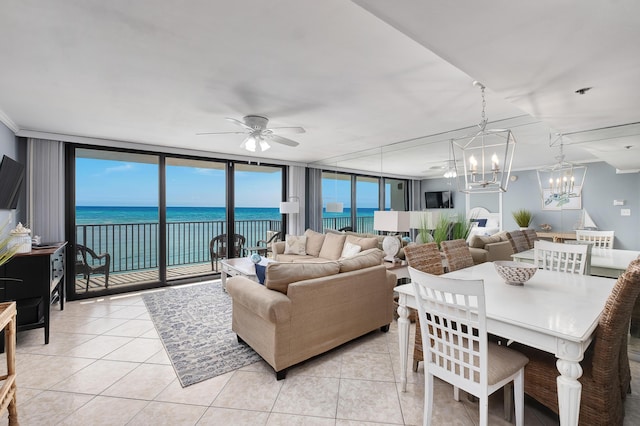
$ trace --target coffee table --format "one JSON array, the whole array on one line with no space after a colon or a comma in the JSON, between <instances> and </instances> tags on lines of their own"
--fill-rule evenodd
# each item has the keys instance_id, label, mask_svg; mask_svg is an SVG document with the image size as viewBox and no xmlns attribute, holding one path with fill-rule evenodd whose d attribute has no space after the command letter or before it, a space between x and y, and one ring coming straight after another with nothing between
<instances>
[{"instance_id":1,"label":"coffee table","mask_svg":"<svg viewBox=\"0 0 640 426\"><path fill-rule=\"evenodd\" d=\"M226 292L226 281L228 276L244 276L254 281L258 281L255 269L255 264L247 257L226 259L221 260L221 275L222 287ZM263 257L259 263L265 266L273 260Z\"/></svg>"}]
</instances>

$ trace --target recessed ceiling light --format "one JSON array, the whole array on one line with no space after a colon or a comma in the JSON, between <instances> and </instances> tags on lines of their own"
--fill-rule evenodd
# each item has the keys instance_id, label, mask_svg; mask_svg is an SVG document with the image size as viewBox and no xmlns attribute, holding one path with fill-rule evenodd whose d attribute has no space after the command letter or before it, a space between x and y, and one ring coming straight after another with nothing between
<instances>
[{"instance_id":1,"label":"recessed ceiling light","mask_svg":"<svg viewBox=\"0 0 640 426\"><path fill-rule=\"evenodd\" d=\"M586 88L582 88L575 91L576 94L584 95L586 92L592 89L591 87L584 87Z\"/></svg>"}]
</instances>

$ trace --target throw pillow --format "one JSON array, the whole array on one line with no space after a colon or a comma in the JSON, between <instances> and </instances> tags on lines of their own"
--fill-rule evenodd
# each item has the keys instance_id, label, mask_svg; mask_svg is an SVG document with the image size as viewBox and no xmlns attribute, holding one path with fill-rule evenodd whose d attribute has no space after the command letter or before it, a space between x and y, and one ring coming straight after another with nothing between
<instances>
[{"instance_id":1,"label":"throw pillow","mask_svg":"<svg viewBox=\"0 0 640 426\"><path fill-rule=\"evenodd\" d=\"M383 252L377 248L373 248L361 252L350 258L342 259L339 261L340 265L340 271L341 273L353 271L382 264Z\"/></svg>"},{"instance_id":2,"label":"throw pillow","mask_svg":"<svg viewBox=\"0 0 640 426\"><path fill-rule=\"evenodd\" d=\"M367 250L373 248L380 248L378 238L374 237L363 237L352 235L346 235L346 242L347 242L361 246L362 250Z\"/></svg>"},{"instance_id":3,"label":"throw pillow","mask_svg":"<svg viewBox=\"0 0 640 426\"><path fill-rule=\"evenodd\" d=\"M487 221L487 219L470 219L470 222L473 223L477 223L477 226L480 227L486 227Z\"/></svg>"},{"instance_id":4,"label":"throw pillow","mask_svg":"<svg viewBox=\"0 0 640 426\"><path fill-rule=\"evenodd\" d=\"M300 281L328 276L337 274L340 270L340 266L338 262L306 263L302 262L290 263L271 262L267 265L266 272L265 285L268 289L278 291L284 294L287 294L289 284Z\"/></svg>"},{"instance_id":5,"label":"throw pillow","mask_svg":"<svg viewBox=\"0 0 640 426\"><path fill-rule=\"evenodd\" d=\"M318 256L325 259L333 260L337 260L340 258L343 248L346 237L346 235L330 234L326 234L322 247Z\"/></svg>"},{"instance_id":6,"label":"throw pillow","mask_svg":"<svg viewBox=\"0 0 640 426\"><path fill-rule=\"evenodd\" d=\"M324 241L325 235L321 233L316 232L310 229L307 229L304 234L307 238L306 245L306 254L316 257L318 257Z\"/></svg>"},{"instance_id":7,"label":"throw pillow","mask_svg":"<svg viewBox=\"0 0 640 426\"><path fill-rule=\"evenodd\" d=\"M360 245L349 243L351 242L346 241L343 248L340 258L347 258L352 257L359 253L361 251L362 247Z\"/></svg>"},{"instance_id":8,"label":"throw pillow","mask_svg":"<svg viewBox=\"0 0 640 426\"><path fill-rule=\"evenodd\" d=\"M285 247L284 254L306 255L306 244L307 236L295 236L287 234L285 240Z\"/></svg>"}]
</instances>

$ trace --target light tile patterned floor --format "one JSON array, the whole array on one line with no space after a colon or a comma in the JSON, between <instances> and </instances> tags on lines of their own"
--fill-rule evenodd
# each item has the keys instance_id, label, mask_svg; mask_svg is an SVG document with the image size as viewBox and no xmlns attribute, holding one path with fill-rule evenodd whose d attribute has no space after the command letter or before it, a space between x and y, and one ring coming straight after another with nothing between
<instances>
[{"instance_id":1,"label":"light tile patterned floor","mask_svg":"<svg viewBox=\"0 0 640 426\"><path fill-rule=\"evenodd\" d=\"M408 392L400 392L398 374L399 356L396 322L388 333L375 332L291 369L284 381L276 381L270 366L261 362L186 388L181 388L140 296L140 293L67 303L63 312L54 307L50 345L43 345L43 329L18 333L17 367L18 371L18 410L21 425L310 425L422 424L424 375L421 367L418 373L409 372ZM451 385L436 380L434 425L473 425L478 423L478 405L462 398L460 402L453 401ZM528 400L525 410L526 425L558 425L557 417ZM633 394L627 399L625 425L640 424L640 394ZM490 424L509 424L502 419L502 393L490 399ZM640 364L632 362L634 384L640 383Z\"/></svg>"}]
</instances>

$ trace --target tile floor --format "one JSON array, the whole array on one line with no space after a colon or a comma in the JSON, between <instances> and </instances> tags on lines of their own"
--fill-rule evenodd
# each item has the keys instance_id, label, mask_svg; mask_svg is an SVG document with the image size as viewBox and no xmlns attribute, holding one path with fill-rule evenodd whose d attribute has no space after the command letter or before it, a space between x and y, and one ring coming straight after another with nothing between
<instances>
[{"instance_id":1,"label":"tile floor","mask_svg":"<svg viewBox=\"0 0 640 426\"><path fill-rule=\"evenodd\" d=\"M422 423L424 374L421 366L418 373L410 372L407 393L399 390L397 326L394 322L389 333L375 332L291 369L284 381L276 381L271 368L263 361L186 388L181 387L140 296L136 294L67 303L63 312L54 305L50 345L43 345L43 329L18 333L17 363L18 375L18 409L20 425L343 425L392 424L418 425ZM478 405L463 398L457 403L452 398L452 387L438 380L433 425L473 425L478 423ZM556 416L528 399L525 410L526 425L558 425ZM640 392L630 396L626 403L626 425L640 424ZM502 419L502 394L493 396L490 405L490 424L509 424ZM635 383L640 383L640 364L632 362ZM4 414L0 424L8 423Z\"/></svg>"}]
</instances>

